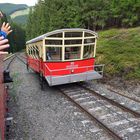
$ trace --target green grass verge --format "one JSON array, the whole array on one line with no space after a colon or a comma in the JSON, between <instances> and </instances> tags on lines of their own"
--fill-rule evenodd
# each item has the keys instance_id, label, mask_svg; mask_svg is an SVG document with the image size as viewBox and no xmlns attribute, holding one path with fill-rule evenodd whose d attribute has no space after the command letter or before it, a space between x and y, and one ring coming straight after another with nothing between
<instances>
[{"instance_id":1,"label":"green grass verge","mask_svg":"<svg viewBox=\"0 0 140 140\"><path fill-rule=\"evenodd\" d=\"M99 37L98 41L97 46L96 63L102 63L106 64L105 69L105 74L111 76L120 76L124 78L125 79L140 79L140 27L136 27L138 28L120 29L112 29L105 31L103 31L99 32Z\"/></svg>"}]
</instances>

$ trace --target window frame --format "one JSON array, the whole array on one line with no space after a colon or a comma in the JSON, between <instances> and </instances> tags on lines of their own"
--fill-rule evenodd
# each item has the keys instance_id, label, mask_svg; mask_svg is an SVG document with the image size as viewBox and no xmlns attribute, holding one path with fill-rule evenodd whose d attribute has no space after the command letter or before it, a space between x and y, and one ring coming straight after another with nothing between
<instances>
[{"instance_id":1,"label":"window frame","mask_svg":"<svg viewBox=\"0 0 140 140\"><path fill-rule=\"evenodd\" d=\"M56 62L54 61L58 62L62 62L62 56L61 56L61 60L47 60L46 58L47 58L46 54L47 48L53 48L51 47L56 48L54 47L59 48L61 49L61 53L62 55L62 46L61 45L59 46L52 46L48 45L50 46L46 45L48 46L45 45L45 57L45 61L50 62Z\"/></svg>"}]
</instances>

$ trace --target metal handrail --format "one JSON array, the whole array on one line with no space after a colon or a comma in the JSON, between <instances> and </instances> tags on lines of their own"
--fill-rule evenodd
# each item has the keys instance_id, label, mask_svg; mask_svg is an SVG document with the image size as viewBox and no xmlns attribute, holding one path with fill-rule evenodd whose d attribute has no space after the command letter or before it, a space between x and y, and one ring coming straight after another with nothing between
<instances>
[{"instance_id":1,"label":"metal handrail","mask_svg":"<svg viewBox=\"0 0 140 140\"><path fill-rule=\"evenodd\" d=\"M97 72L103 77L104 64L91 66L80 67L74 68L69 68L63 69L51 70L47 65L46 63L45 65L46 68L45 70L46 73L46 69L48 70L50 74L48 77L50 82L50 85L52 85L53 81L54 80L56 79L53 79L52 73L55 71L58 71L69 70L70 74L68 77L69 79L69 83L71 81L72 73L71 75L71 70L83 68L86 68L86 73L82 73L83 75L84 77L85 75L85 80L89 79L87 77L88 75L86 74L90 71L87 70L91 67L95 67L93 68L97 67L101 69L99 70L93 69ZM53 78L57 78L60 77L58 78L65 76L63 75L64 76L61 75L57 77L55 77Z\"/></svg>"},{"instance_id":2,"label":"metal handrail","mask_svg":"<svg viewBox=\"0 0 140 140\"><path fill-rule=\"evenodd\" d=\"M105 64L100 64L98 65L94 65L94 70L99 73L103 76L103 73ZM101 68L101 70L97 70L95 69L96 67Z\"/></svg>"}]
</instances>

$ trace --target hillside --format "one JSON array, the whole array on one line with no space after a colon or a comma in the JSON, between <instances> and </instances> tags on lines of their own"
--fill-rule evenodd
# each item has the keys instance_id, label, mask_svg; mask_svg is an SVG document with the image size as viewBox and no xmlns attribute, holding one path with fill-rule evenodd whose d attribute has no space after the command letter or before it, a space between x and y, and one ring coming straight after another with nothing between
<instances>
[{"instance_id":1,"label":"hillside","mask_svg":"<svg viewBox=\"0 0 140 140\"><path fill-rule=\"evenodd\" d=\"M11 14L10 15L11 18L13 19L19 16L24 16L29 14L29 8L27 8L25 9L16 11Z\"/></svg>"},{"instance_id":2,"label":"hillside","mask_svg":"<svg viewBox=\"0 0 140 140\"><path fill-rule=\"evenodd\" d=\"M14 22L21 24L26 24L29 12L29 8L25 8L27 9L20 10L13 12L10 16Z\"/></svg>"},{"instance_id":3,"label":"hillside","mask_svg":"<svg viewBox=\"0 0 140 140\"><path fill-rule=\"evenodd\" d=\"M97 53L97 58L96 63L103 63L106 65L105 68L105 74L109 76L119 76L123 78L124 79L140 79L140 27L136 27L138 28L122 29L112 29L105 31L103 31L99 32L98 46Z\"/></svg>"},{"instance_id":4,"label":"hillside","mask_svg":"<svg viewBox=\"0 0 140 140\"><path fill-rule=\"evenodd\" d=\"M20 16L16 16L15 18L11 19L16 23L24 25L28 22L27 21L28 15L22 15Z\"/></svg>"},{"instance_id":5,"label":"hillside","mask_svg":"<svg viewBox=\"0 0 140 140\"><path fill-rule=\"evenodd\" d=\"M23 10L23 9L27 9L29 7L25 4L18 4L4 3L0 3L0 8L5 14L9 15L16 11Z\"/></svg>"},{"instance_id":6,"label":"hillside","mask_svg":"<svg viewBox=\"0 0 140 140\"><path fill-rule=\"evenodd\" d=\"M23 24L22 25L26 24L28 15L29 13L29 8L31 8L24 4L18 4L4 3L0 3L0 9L8 16L10 16L13 21L19 24Z\"/></svg>"}]
</instances>

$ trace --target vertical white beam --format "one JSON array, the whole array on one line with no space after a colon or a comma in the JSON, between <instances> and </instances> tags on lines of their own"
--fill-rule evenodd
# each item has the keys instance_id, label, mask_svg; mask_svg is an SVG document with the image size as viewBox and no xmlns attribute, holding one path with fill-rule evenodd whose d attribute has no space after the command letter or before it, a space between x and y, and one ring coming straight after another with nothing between
<instances>
[{"instance_id":1,"label":"vertical white beam","mask_svg":"<svg viewBox=\"0 0 140 140\"><path fill-rule=\"evenodd\" d=\"M84 40L85 32L83 30L82 39L81 52L81 54L80 59L83 59L84 45Z\"/></svg>"},{"instance_id":2,"label":"vertical white beam","mask_svg":"<svg viewBox=\"0 0 140 140\"><path fill-rule=\"evenodd\" d=\"M29 55L28 49L29 47L30 46L26 45L26 54Z\"/></svg>"},{"instance_id":3,"label":"vertical white beam","mask_svg":"<svg viewBox=\"0 0 140 140\"><path fill-rule=\"evenodd\" d=\"M95 39L94 52L93 58L94 57L96 56L96 50L97 40L97 36Z\"/></svg>"},{"instance_id":4,"label":"vertical white beam","mask_svg":"<svg viewBox=\"0 0 140 140\"><path fill-rule=\"evenodd\" d=\"M46 52L45 43L45 39L43 39L43 45L41 51L42 49L42 55L43 61L46 61Z\"/></svg>"},{"instance_id":5,"label":"vertical white beam","mask_svg":"<svg viewBox=\"0 0 140 140\"><path fill-rule=\"evenodd\" d=\"M62 46L62 61L64 61L65 55L65 39L64 41L65 36L65 32L63 31Z\"/></svg>"}]
</instances>

